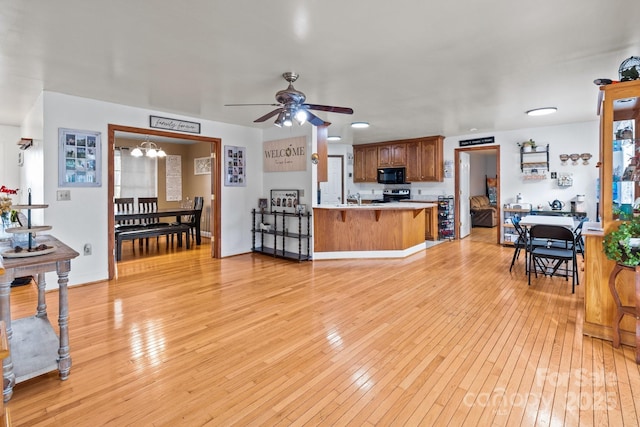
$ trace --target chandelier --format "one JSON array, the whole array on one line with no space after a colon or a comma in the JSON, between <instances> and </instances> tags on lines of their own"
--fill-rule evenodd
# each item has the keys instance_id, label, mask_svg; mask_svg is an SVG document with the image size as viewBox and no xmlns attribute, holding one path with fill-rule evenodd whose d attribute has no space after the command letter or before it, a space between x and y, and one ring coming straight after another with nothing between
<instances>
[{"instance_id":1,"label":"chandelier","mask_svg":"<svg viewBox=\"0 0 640 427\"><path fill-rule=\"evenodd\" d=\"M145 141L131 151L131 156L136 157L140 157L144 156L152 158L161 157L166 157L166 153L154 143L150 141L148 135Z\"/></svg>"}]
</instances>

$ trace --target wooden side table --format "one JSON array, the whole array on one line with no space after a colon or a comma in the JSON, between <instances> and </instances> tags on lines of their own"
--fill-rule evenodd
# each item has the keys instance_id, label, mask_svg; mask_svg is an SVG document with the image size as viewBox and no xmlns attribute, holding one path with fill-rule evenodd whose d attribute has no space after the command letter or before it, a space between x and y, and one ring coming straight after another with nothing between
<instances>
[{"instance_id":1,"label":"wooden side table","mask_svg":"<svg viewBox=\"0 0 640 427\"><path fill-rule=\"evenodd\" d=\"M611 273L609 280L609 287L615 303L615 308L613 330L613 344L614 348L619 348L620 344L620 322L625 314L634 316L636 320L636 363L640 364L640 266L632 267L617 263ZM622 305L616 286L616 279L619 273L625 270L634 272L635 294L635 306L626 306Z\"/></svg>"},{"instance_id":2,"label":"wooden side table","mask_svg":"<svg viewBox=\"0 0 640 427\"><path fill-rule=\"evenodd\" d=\"M71 359L69 350L67 285L71 259L75 258L80 254L50 235L38 236L37 243L55 247L55 251L42 255L20 258L3 258L5 273L0 275L0 318L6 325L9 354L3 361L3 376L4 380L3 399L6 403L12 396L15 384L45 373L58 369L61 381L67 379L71 366ZM38 276L38 302L35 316L11 320L10 287L14 277L29 276ZM45 296L45 272L57 271L59 290L59 308L58 323L60 334L58 338L47 316Z\"/></svg>"}]
</instances>

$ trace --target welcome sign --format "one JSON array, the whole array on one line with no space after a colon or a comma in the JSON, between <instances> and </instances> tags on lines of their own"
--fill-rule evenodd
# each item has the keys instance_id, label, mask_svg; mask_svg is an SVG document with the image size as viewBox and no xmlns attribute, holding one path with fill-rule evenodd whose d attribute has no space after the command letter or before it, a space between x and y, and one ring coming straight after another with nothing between
<instances>
[{"instance_id":1,"label":"welcome sign","mask_svg":"<svg viewBox=\"0 0 640 427\"><path fill-rule=\"evenodd\" d=\"M278 172L301 171L305 171L307 167L306 144L307 144L306 137L296 137L287 139L272 141L265 141L263 145L263 162L264 172Z\"/></svg>"}]
</instances>

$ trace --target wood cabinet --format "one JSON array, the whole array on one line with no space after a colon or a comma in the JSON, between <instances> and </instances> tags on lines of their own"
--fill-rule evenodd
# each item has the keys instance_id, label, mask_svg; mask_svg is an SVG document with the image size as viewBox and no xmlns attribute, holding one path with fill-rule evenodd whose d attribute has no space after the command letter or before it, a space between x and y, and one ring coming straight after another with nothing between
<instances>
[{"instance_id":1,"label":"wood cabinet","mask_svg":"<svg viewBox=\"0 0 640 427\"><path fill-rule=\"evenodd\" d=\"M620 179L620 173L614 178L617 155L621 157L626 145L631 153L636 152L638 145L638 131L640 124L640 111L637 107L640 103L640 81L631 81L601 87L600 122L600 157L599 161L600 195L599 216L601 222L592 227L589 223L585 224L583 234L586 240L585 255L585 305L583 334L609 340L613 340L613 327L615 315L615 302L608 285L610 276L615 266L615 262L607 259L602 250L602 242L605 234L616 229L620 223L615 214L622 207L617 203L632 203L635 198L640 197L640 192L635 182L626 183ZM625 305L633 305L635 297L634 292L634 274L623 272L616 279L620 298ZM635 320L628 316L620 322L622 343L634 346L636 341L635 333L636 327ZM628 139L624 129L632 124L635 128L636 135Z\"/></svg>"},{"instance_id":2,"label":"wood cabinet","mask_svg":"<svg viewBox=\"0 0 640 427\"><path fill-rule=\"evenodd\" d=\"M407 158L406 153L406 143L400 143L398 144L394 144L379 146L378 149L378 167L398 167L405 166Z\"/></svg>"},{"instance_id":3,"label":"wood cabinet","mask_svg":"<svg viewBox=\"0 0 640 427\"><path fill-rule=\"evenodd\" d=\"M376 167L406 167L406 180L410 182L431 181L442 181L444 176L443 159L443 145L444 137L440 136L426 137L372 144L365 144L354 147L354 182L377 182Z\"/></svg>"},{"instance_id":4,"label":"wood cabinet","mask_svg":"<svg viewBox=\"0 0 640 427\"><path fill-rule=\"evenodd\" d=\"M420 163L421 157L421 141L417 140L417 141L408 142L406 145L406 155L407 159L406 166L406 180L409 182L418 182L422 180Z\"/></svg>"},{"instance_id":5,"label":"wood cabinet","mask_svg":"<svg viewBox=\"0 0 640 427\"><path fill-rule=\"evenodd\" d=\"M420 155L419 159L420 173L421 181L443 181L444 172L443 161L443 137L431 137L421 141Z\"/></svg>"},{"instance_id":6,"label":"wood cabinet","mask_svg":"<svg viewBox=\"0 0 640 427\"><path fill-rule=\"evenodd\" d=\"M437 205L433 207L427 208L425 210L425 240L429 240L433 241L438 240L438 210ZM428 203L438 203L436 201Z\"/></svg>"},{"instance_id":7,"label":"wood cabinet","mask_svg":"<svg viewBox=\"0 0 640 427\"><path fill-rule=\"evenodd\" d=\"M377 182L378 152L378 147L369 145L354 146L354 182Z\"/></svg>"}]
</instances>

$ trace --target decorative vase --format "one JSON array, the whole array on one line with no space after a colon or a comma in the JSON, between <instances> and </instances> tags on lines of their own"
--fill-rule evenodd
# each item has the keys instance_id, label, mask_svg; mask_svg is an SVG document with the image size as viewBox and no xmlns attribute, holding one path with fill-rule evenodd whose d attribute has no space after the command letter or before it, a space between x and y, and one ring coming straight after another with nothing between
<instances>
[{"instance_id":1,"label":"decorative vase","mask_svg":"<svg viewBox=\"0 0 640 427\"><path fill-rule=\"evenodd\" d=\"M524 145L523 148L523 152L530 152L532 151L532 147L529 145Z\"/></svg>"},{"instance_id":2,"label":"decorative vase","mask_svg":"<svg viewBox=\"0 0 640 427\"><path fill-rule=\"evenodd\" d=\"M0 240L6 240L11 238L11 234L6 232L6 229L10 227L11 225L10 221L9 214L4 214L0 215Z\"/></svg>"}]
</instances>

